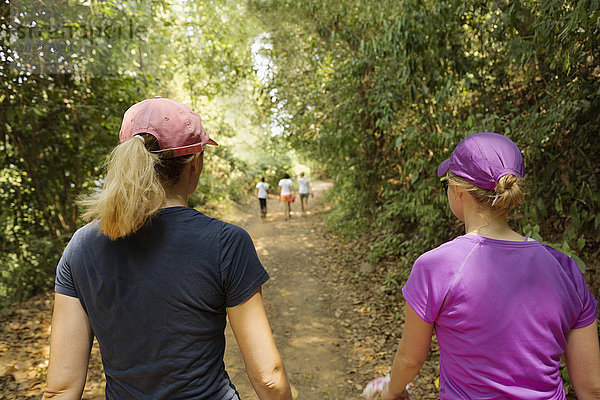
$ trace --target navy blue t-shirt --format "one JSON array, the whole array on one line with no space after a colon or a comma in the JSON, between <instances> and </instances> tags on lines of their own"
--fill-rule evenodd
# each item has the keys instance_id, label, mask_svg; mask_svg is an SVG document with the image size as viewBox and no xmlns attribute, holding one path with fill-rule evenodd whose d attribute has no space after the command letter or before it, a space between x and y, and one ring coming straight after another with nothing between
<instances>
[{"instance_id":1,"label":"navy blue t-shirt","mask_svg":"<svg viewBox=\"0 0 600 400\"><path fill-rule=\"evenodd\" d=\"M242 228L208 217L193 209L185 207L164 208L145 226L133 235L113 241L99 232L98 223L88 224L76 232L66 248L58 265L55 292L78 298L87 314L100 347L106 378L106 399L235 399L236 391L225 370L223 359L225 345L226 307L233 307L250 298L269 277L260 262L250 236Z\"/></svg>"}]
</instances>

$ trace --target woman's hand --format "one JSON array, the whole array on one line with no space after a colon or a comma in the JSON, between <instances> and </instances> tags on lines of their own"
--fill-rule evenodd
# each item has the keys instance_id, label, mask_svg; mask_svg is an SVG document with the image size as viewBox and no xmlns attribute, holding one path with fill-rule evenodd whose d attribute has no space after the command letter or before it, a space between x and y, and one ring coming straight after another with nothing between
<instances>
[{"instance_id":1,"label":"woman's hand","mask_svg":"<svg viewBox=\"0 0 600 400\"><path fill-rule=\"evenodd\" d=\"M389 385L386 385L380 395L382 400L392 400L409 399L410 397L409 393L406 388L404 391L397 395L395 395L389 392Z\"/></svg>"},{"instance_id":2,"label":"woman's hand","mask_svg":"<svg viewBox=\"0 0 600 400\"><path fill-rule=\"evenodd\" d=\"M392 394L389 389L389 382L390 378L388 374L387 376L383 377L376 378L368 384L363 392L363 397L367 398L367 400L375 400L380 398L383 400L390 400L407 399L412 400L410 385L407 385L405 389L399 394Z\"/></svg>"}]
</instances>

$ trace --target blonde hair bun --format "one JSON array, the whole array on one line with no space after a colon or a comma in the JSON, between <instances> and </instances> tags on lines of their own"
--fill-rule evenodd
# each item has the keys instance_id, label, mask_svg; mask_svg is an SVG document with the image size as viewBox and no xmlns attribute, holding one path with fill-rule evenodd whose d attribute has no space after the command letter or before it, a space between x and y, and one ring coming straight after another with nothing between
<instances>
[{"instance_id":1,"label":"blonde hair bun","mask_svg":"<svg viewBox=\"0 0 600 400\"><path fill-rule=\"evenodd\" d=\"M449 172L448 177L449 183L459 187L469 192L479 203L492 207L494 211L501 215L506 215L515 208L523 204L525 199L524 193L525 191L525 179L513 174L507 174L501 177L496 184L493 190L485 189L477 186L463 178Z\"/></svg>"}]
</instances>

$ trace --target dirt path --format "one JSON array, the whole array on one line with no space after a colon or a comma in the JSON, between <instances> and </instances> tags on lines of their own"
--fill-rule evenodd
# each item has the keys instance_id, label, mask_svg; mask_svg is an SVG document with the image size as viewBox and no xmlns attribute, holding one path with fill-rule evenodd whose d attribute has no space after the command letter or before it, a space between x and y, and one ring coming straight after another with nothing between
<instances>
[{"instance_id":1,"label":"dirt path","mask_svg":"<svg viewBox=\"0 0 600 400\"><path fill-rule=\"evenodd\" d=\"M275 199L269 199L270 216L266 222L260 221L257 200L220 212L222 218L245 228L252 236L260 258L272 278L264 286L264 301L276 342L283 358L296 400L359 400L363 386L371 379L388 373L403 327L404 303L399 295L400 285L383 285L389 271L406 270L411 265L399 265L393 261L372 264L367 261L364 244L340 241L337 237L323 232L321 194L331 185L320 183L314 185L315 197L310 199L309 214L302 218L299 203L293 204L292 220L284 221L283 206ZM49 292L29 300L8 314L0 315L0 399L20 400L39 399L44 386L47 363L53 293ZM256 396L248 381L242 359L233 336L228 327L225 361L227 369L243 400L257 400ZM415 399L437 399L439 352L434 339L428 359L413 383ZM83 400L104 400L104 378L98 347L94 344ZM571 390L568 399L576 399Z\"/></svg>"},{"instance_id":2,"label":"dirt path","mask_svg":"<svg viewBox=\"0 0 600 400\"><path fill-rule=\"evenodd\" d=\"M323 192L331 186L326 183L314 184L315 197L310 199L309 213L303 218L298 203L294 203L291 220L284 221L283 206L277 199L269 199L269 219L261 222L256 199L248 203L209 213L244 227L252 236L260 258L272 278L264 286L264 301L276 342L283 358L296 400L359 400L364 385L371 379L388 373L403 326L403 301L393 294L400 289L383 285L387 271L407 267L388 262L372 264L367 261L365 246L357 242L344 242L333 235L324 233L321 217L325 207L320 201ZM11 313L0 315L0 399L39 399L44 386L48 355L53 293L49 292L33 298L15 308ZM244 400L257 400L256 396L248 381L242 359L233 336L228 327L225 362L230 376ZM437 399L435 380L438 374L438 350L434 343L430 357L414 382L415 399ZM83 400L104 400L104 378L98 346L94 343Z\"/></svg>"},{"instance_id":3,"label":"dirt path","mask_svg":"<svg viewBox=\"0 0 600 400\"><path fill-rule=\"evenodd\" d=\"M315 197L309 199L309 210L306 216L302 216L298 202L292 204L292 218L288 221L284 220L283 205L276 199L268 199L269 216L264 223L258 215L258 202L238 208L236 213L228 220L245 228L252 236L260 258L272 278L264 287L264 300L276 343L282 355L293 390L296 399L355 399L359 393L352 382L348 382L346 353L343 346L345 340L339 335L343 332L327 302L328 297L323 294L329 289L323 282L325 278L321 263L325 249L317 230L321 222L318 214L321 192L330 186L325 182L313 186ZM240 354L232 332L228 329L227 335L226 366L243 399L258 399L248 381Z\"/></svg>"},{"instance_id":4,"label":"dirt path","mask_svg":"<svg viewBox=\"0 0 600 400\"><path fill-rule=\"evenodd\" d=\"M258 217L258 201L234 207L223 214L223 219L244 227L251 234L261 260L271 277L264 287L264 301L276 342L281 353L297 400L317 400L330 399L358 400L362 389L360 383L372 375L376 351L360 338L361 334L354 334L355 340L348 339L356 329L356 319L362 316L356 312L361 302L349 286L344 286L349 279L347 275L337 275L329 267L340 264L339 252L337 258L333 256L337 245L332 237L328 239L322 234L319 201L321 194L331 184L319 183L313 186L315 197L310 199L309 211L305 217L301 216L299 202L293 204L292 219L284 222L283 205L276 199L269 199L270 217L264 222ZM8 314L0 315L0 399L39 399L44 386L47 363L53 294L49 292L27 301ZM226 365L232 379L244 400L257 399L246 375L243 361L229 327L227 333ZM94 343L83 400L104 400L104 379L98 346ZM359 354L353 361L348 356ZM361 370L367 371L364 376L360 375Z\"/></svg>"}]
</instances>

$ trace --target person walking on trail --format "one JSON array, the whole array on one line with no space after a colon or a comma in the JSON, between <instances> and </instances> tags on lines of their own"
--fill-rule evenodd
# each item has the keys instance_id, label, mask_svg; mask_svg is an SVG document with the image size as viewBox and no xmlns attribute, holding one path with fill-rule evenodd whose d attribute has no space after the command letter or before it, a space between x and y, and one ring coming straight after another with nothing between
<instances>
[{"instance_id":1,"label":"person walking on trail","mask_svg":"<svg viewBox=\"0 0 600 400\"><path fill-rule=\"evenodd\" d=\"M302 214L305 215L308 207L308 199L309 195L312 195L312 190L310 186L310 182L308 178L304 176L306 175L302 171L297 179L299 185L299 189L298 191L301 203Z\"/></svg>"},{"instance_id":2,"label":"person walking on trail","mask_svg":"<svg viewBox=\"0 0 600 400\"><path fill-rule=\"evenodd\" d=\"M261 182L257 183L256 187L257 191L257 195L260 204L261 218L265 219L267 216L267 202L269 185L265 181L265 177L261 177Z\"/></svg>"},{"instance_id":3,"label":"person walking on trail","mask_svg":"<svg viewBox=\"0 0 600 400\"><path fill-rule=\"evenodd\" d=\"M283 177L279 182L278 186L280 187L280 201L284 202L285 210L285 220L291 219L291 204L294 200L293 191L293 182L290 178L289 174L285 173Z\"/></svg>"},{"instance_id":4,"label":"person walking on trail","mask_svg":"<svg viewBox=\"0 0 600 400\"><path fill-rule=\"evenodd\" d=\"M135 104L125 113L119 137L121 143L112 152L108 160L106 176L102 189L82 202L88 209L84 217L94 220L75 233L64 251L57 268L47 384L43 399L79 399L84 389L89 358L94 335L98 340L106 378L106 399L240 399L225 369L223 358L225 347L225 325L228 318L244 359L248 375L260 399L293 399L280 355L275 345L263 305L261 287L269 278L259 260L250 236L241 228L207 216L187 205L188 198L196 188L203 168L203 152L206 145L217 145L202 128L200 116L185 105L166 98L153 98Z\"/></svg>"},{"instance_id":5,"label":"person walking on trail","mask_svg":"<svg viewBox=\"0 0 600 400\"><path fill-rule=\"evenodd\" d=\"M389 383L380 391L383 400L407 398L405 387L416 375L427 356L434 328L440 349L439 399L566 399L560 369L561 356L565 355L569 376L579 399L600 399L600 353L597 328L598 303L588 288L577 264L573 259L545 244L523 236L509 227L506 216L524 202L524 159L515 144L505 136L493 133L479 133L470 136L459 143L449 158L440 164L437 173L441 180L452 212L465 226L465 234L424 254L417 259L402 291L406 304L406 319L404 331L392 367Z\"/></svg>"}]
</instances>

